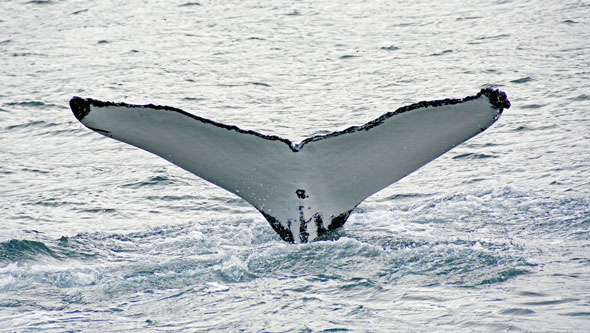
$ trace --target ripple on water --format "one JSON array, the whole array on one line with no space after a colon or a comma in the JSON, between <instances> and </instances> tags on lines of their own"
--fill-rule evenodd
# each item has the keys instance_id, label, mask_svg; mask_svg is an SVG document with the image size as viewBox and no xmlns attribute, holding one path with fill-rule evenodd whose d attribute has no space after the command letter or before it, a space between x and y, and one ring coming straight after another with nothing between
<instances>
[{"instance_id":1,"label":"ripple on water","mask_svg":"<svg viewBox=\"0 0 590 333\"><path fill-rule=\"evenodd\" d=\"M28 108L26 109L35 108L41 109L52 108L59 108L61 109L66 108L62 105L58 105L49 103L46 103L42 101L38 101L32 100L33 101L29 101L9 102L4 104L11 107Z\"/></svg>"},{"instance_id":2,"label":"ripple on water","mask_svg":"<svg viewBox=\"0 0 590 333\"><path fill-rule=\"evenodd\" d=\"M130 183L121 185L121 187L125 188L138 189L144 187L159 186L163 186L167 185L176 184L178 183L178 181L165 176L154 176L149 179L149 180Z\"/></svg>"},{"instance_id":3,"label":"ripple on water","mask_svg":"<svg viewBox=\"0 0 590 333\"><path fill-rule=\"evenodd\" d=\"M430 54L430 56L432 56L436 57L441 56L455 52L451 49L446 49L448 50L445 50L438 52Z\"/></svg>"},{"instance_id":4,"label":"ripple on water","mask_svg":"<svg viewBox=\"0 0 590 333\"><path fill-rule=\"evenodd\" d=\"M590 318L590 312L580 311L582 312L570 312L559 314L563 316L574 317L585 317Z\"/></svg>"},{"instance_id":5,"label":"ripple on water","mask_svg":"<svg viewBox=\"0 0 590 333\"><path fill-rule=\"evenodd\" d=\"M501 311L501 314L508 315L516 316L525 315L530 315L535 313L536 312L532 310L527 308L510 308Z\"/></svg>"},{"instance_id":6,"label":"ripple on water","mask_svg":"<svg viewBox=\"0 0 590 333\"><path fill-rule=\"evenodd\" d=\"M201 6L201 3L197 2L188 2L184 3L178 6L183 7L188 7Z\"/></svg>"},{"instance_id":7,"label":"ripple on water","mask_svg":"<svg viewBox=\"0 0 590 333\"><path fill-rule=\"evenodd\" d=\"M460 154L453 157L451 158L454 159L482 159L493 158L497 158L497 156L493 155L484 154L480 153L463 153L465 154Z\"/></svg>"},{"instance_id":8,"label":"ripple on water","mask_svg":"<svg viewBox=\"0 0 590 333\"><path fill-rule=\"evenodd\" d=\"M578 299L568 298L564 298L562 299L554 299L550 300L536 301L525 302L521 303L524 305L535 306L541 306L554 305L566 303L574 302L578 301Z\"/></svg>"},{"instance_id":9,"label":"ripple on water","mask_svg":"<svg viewBox=\"0 0 590 333\"><path fill-rule=\"evenodd\" d=\"M520 108L525 109L539 109L544 107L547 105L541 104L524 104L526 105L521 105Z\"/></svg>"},{"instance_id":10,"label":"ripple on water","mask_svg":"<svg viewBox=\"0 0 590 333\"><path fill-rule=\"evenodd\" d=\"M590 99L590 94L583 94L579 95L572 100L579 101L589 101Z\"/></svg>"},{"instance_id":11,"label":"ripple on water","mask_svg":"<svg viewBox=\"0 0 590 333\"><path fill-rule=\"evenodd\" d=\"M247 83L255 86L271 87L271 85L263 82L249 82Z\"/></svg>"},{"instance_id":12,"label":"ripple on water","mask_svg":"<svg viewBox=\"0 0 590 333\"><path fill-rule=\"evenodd\" d=\"M533 78L529 77L523 77L525 78L521 78L510 81L511 83L520 84L526 83L534 80Z\"/></svg>"},{"instance_id":13,"label":"ripple on water","mask_svg":"<svg viewBox=\"0 0 590 333\"><path fill-rule=\"evenodd\" d=\"M393 45L389 45L391 46L385 46L381 47L381 50L392 51L396 51L400 49L400 47Z\"/></svg>"},{"instance_id":14,"label":"ripple on water","mask_svg":"<svg viewBox=\"0 0 590 333\"><path fill-rule=\"evenodd\" d=\"M51 0L32 0L25 3L29 4L44 5L48 4L52 4L54 2Z\"/></svg>"},{"instance_id":15,"label":"ripple on water","mask_svg":"<svg viewBox=\"0 0 590 333\"><path fill-rule=\"evenodd\" d=\"M343 55L338 58L340 59L350 59L360 57L360 55L346 54L347 55Z\"/></svg>"},{"instance_id":16,"label":"ripple on water","mask_svg":"<svg viewBox=\"0 0 590 333\"><path fill-rule=\"evenodd\" d=\"M43 121L39 120L32 120L34 121L29 121L25 123L13 125L11 125L5 128L5 130L11 131L16 130L34 128L48 128L58 126L58 124Z\"/></svg>"},{"instance_id":17,"label":"ripple on water","mask_svg":"<svg viewBox=\"0 0 590 333\"><path fill-rule=\"evenodd\" d=\"M83 13L88 12L88 9L80 9L82 10L77 10L71 13L71 15L77 15Z\"/></svg>"}]
</instances>

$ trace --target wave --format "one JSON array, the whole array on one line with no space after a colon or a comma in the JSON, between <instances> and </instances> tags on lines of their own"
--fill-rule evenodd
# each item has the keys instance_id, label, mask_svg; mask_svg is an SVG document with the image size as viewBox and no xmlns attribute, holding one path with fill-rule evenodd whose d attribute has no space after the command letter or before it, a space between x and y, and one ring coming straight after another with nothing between
<instances>
[{"instance_id":1,"label":"wave","mask_svg":"<svg viewBox=\"0 0 590 333\"><path fill-rule=\"evenodd\" d=\"M50 257L57 258L58 256L42 242L26 240L21 240L14 239L0 243L0 261L9 262L16 262L26 260L32 260L41 257Z\"/></svg>"},{"instance_id":2,"label":"wave","mask_svg":"<svg viewBox=\"0 0 590 333\"><path fill-rule=\"evenodd\" d=\"M525 269L510 268L505 270L504 270L497 273L493 277L487 278L483 280L478 284L482 285L491 284L501 282L503 282L511 278L521 275L530 273L532 271Z\"/></svg>"}]
</instances>

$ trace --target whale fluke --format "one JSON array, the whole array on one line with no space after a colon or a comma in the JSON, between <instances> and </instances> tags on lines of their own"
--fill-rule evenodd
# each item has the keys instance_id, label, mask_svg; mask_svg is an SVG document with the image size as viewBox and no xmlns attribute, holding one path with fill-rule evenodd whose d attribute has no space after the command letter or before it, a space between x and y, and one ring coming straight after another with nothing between
<instances>
[{"instance_id":1,"label":"whale fluke","mask_svg":"<svg viewBox=\"0 0 590 333\"><path fill-rule=\"evenodd\" d=\"M329 134L310 137L297 144L278 136L266 135L206 119L173 107L153 105L133 105L124 103L104 102L89 98L72 97L69 105L77 119L88 128L101 134L151 152L196 175L241 197L259 210L283 240L293 243L307 242L343 225L354 208L368 197L414 171L459 144L480 133L493 124L510 104L505 93L498 90L482 89L478 94L460 99L449 99L421 102L397 109L361 126L355 126Z\"/></svg>"}]
</instances>

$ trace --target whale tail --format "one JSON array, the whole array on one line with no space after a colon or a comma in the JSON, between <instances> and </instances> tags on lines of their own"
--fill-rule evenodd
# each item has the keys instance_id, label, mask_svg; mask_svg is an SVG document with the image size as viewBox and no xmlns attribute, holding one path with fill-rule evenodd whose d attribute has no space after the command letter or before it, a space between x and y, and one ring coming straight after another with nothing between
<instances>
[{"instance_id":1,"label":"whale tail","mask_svg":"<svg viewBox=\"0 0 590 333\"><path fill-rule=\"evenodd\" d=\"M108 137L130 144L155 154L204 179L241 197L261 212L281 238L290 243L307 242L343 225L354 208L366 198L409 174L459 144L483 131L495 122L504 110L511 106L504 92L484 88L476 95L460 99L448 99L415 103L385 114L369 123L329 134L310 137L297 144L280 137L262 134L206 119L173 107L152 105L136 105L100 101L88 98L73 97L69 104L77 119L88 128Z\"/></svg>"}]
</instances>

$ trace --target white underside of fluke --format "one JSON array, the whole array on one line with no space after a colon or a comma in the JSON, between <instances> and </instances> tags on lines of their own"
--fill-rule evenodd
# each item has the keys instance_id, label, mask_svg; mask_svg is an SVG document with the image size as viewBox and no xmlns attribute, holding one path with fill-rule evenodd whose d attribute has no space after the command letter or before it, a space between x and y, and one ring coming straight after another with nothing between
<instances>
[{"instance_id":1,"label":"white underside of fluke","mask_svg":"<svg viewBox=\"0 0 590 333\"><path fill-rule=\"evenodd\" d=\"M503 109L510 106L503 92L483 89L478 95L459 100L448 100L418 103L387 114L365 125L326 135L309 138L298 144L293 144L288 140L274 136L268 136L211 121L171 107L104 102L74 97L70 103L76 117L86 126L104 135L151 152L206 180L243 198L261 212L284 240L291 242L307 242L343 224L354 207L368 197L414 171L452 148L486 129L497 120Z\"/></svg>"}]
</instances>

